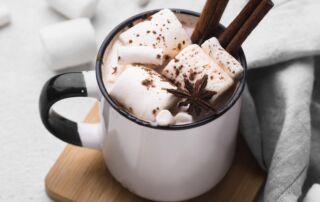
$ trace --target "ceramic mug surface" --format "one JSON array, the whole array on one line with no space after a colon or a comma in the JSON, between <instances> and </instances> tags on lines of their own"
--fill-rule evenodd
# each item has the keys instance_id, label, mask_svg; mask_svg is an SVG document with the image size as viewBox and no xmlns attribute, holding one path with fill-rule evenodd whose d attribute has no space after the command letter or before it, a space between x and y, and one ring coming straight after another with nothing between
<instances>
[{"instance_id":1,"label":"ceramic mug surface","mask_svg":"<svg viewBox=\"0 0 320 202\"><path fill-rule=\"evenodd\" d=\"M118 33L137 20L142 19L158 11L152 10L137 15L128 19L116 27L105 39L98 54L96 64L96 71L67 73L58 75L50 79L44 86L40 96L40 114L43 123L50 132L58 138L70 144L96 149L102 151L107 167L117 181L132 192L145 198L160 201L174 201L190 199L206 192L216 185L224 176L230 167L234 156L241 102L241 95L244 88L246 77L246 62L242 49L239 53L239 58L245 70L237 89L226 105L215 115L194 123L175 126L156 126L135 117L118 107L107 92L102 79L102 61L107 48ZM100 116L101 123L96 124L76 123L63 117L51 109L52 104L69 97L94 97L101 101ZM187 15L197 18L199 14L187 10L173 9L176 15Z\"/></svg>"}]
</instances>

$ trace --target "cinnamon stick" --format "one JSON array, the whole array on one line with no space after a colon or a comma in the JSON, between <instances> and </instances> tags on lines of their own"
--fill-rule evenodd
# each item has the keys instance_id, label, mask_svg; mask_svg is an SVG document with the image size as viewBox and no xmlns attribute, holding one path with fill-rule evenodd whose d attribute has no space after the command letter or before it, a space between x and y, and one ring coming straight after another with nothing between
<instances>
[{"instance_id":1,"label":"cinnamon stick","mask_svg":"<svg viewBox=\"0 0 320 202\"><path fill-rule=\"evenodd\" d=\"M274 5L272 1L270 0L262 0L259 4L258 6L243 25L227 46L226 49L230 54L235 55L238 50L241 46L242 44L247 38L259 23L265 16L273 6Z\"/></svg>"},{"instance_id":2,"label":"cinnamon stick","mask_svg":"<svg viewBox=\"0 0 320 202\"><path fill-rule=\"evenodd\" d=\"M261 1L262 0L249 0L249 1L243 9L239 14L224 31L219 37L219 41L220 43L224 48L227 47L236 34L248 19L252 14L255 10Z\"/></svg>"},{"instance_id":3,"label":"cinnamon stick","mask_svg":"<svg viewBox=\"0 0 320 202\"><path fill-rule=\"evenodd\" d=\"M194 31L192 35L191 39L193 43L201 44L201 42L205 39L209 38L209 37L214 35L215 31L216 31L223 13L229 1L230 0L207 0L203 10L197 23Z\"/></svg>"}]
</instances>

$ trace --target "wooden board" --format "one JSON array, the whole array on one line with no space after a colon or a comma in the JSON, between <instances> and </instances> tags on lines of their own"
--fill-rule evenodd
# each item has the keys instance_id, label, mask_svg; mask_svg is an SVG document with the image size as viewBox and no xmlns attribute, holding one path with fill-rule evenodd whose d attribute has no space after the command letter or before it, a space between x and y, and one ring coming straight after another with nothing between
<instances>
[{"instance_id":1,"label":"wooden board","mask_svg":"<svg viewBox=\"0 0 320 202\"><path fill-rule=\"evenodd\" d=\"M112 178L106 167L101 153L97 151L69 145L68 144L49 172L45 180L45 184L47 193L53 200L60 201L87 201L94 202L98 201L111 202L143 202L148 201L137 196L124 189L121 185ZM247 202L254 201L266 178L264 172L260 169L245 143L241 138L239 138L236 156L233 164L227 175L224 178L217 186L207 193L195 199L189 200L191 202L207 202L211 201L226 202ZM100 107L97 103L87 117L85 121L91 123L99 121L97 115Z\"/></svg>"}]
</instances>

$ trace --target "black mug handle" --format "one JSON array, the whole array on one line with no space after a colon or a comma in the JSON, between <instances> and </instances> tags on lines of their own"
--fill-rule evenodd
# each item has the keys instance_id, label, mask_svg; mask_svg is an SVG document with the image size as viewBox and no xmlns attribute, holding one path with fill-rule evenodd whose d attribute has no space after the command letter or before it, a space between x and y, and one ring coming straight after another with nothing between
<instances>
[{"instance_id":1,"label":"black mug handle","mask_svg":"<svg viewBox=\"0 0 320 202\"><path fill-rule=\"evenodd\" d=\"M46 82L40 94L39 107L41 120L46 128L56 137L70 144L87 147L89 148L100 149L103 136L103 126L102 122L97 124L90 124L79 122L75 122L60 115L51 108L55 103L66 98L77 97L93 97L99 99L100 94L94 71L87 72L74 72L61 74L53 77Z\"/></svg>"}]
</instances>

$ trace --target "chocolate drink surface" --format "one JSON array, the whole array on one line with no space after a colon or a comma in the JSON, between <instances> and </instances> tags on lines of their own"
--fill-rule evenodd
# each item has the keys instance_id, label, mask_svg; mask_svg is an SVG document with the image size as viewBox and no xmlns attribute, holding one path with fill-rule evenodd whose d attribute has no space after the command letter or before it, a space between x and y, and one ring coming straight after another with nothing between
<instances>
[{"instance_id":1,"label":"chocolate drink surface","mask_svg":"<svg viewBox=\"0 0 320 202\"><path fill-rule=\"evenodd\" d=\"M137 20L133 26L128 27L114 37L112 43L108 46L103 59L103 78L106 89L115 101L125 110L138 118L156 125L176 125L192 123L212 115L218 111L229 101L240 82L238 80L243 70L239 62L226 52L215 38L208 40L200 46L191 43L191 35L197 21L197 17L184 14L173 14L169 9L164 9L146 19Z\"/></svg>"}]
</instances>

